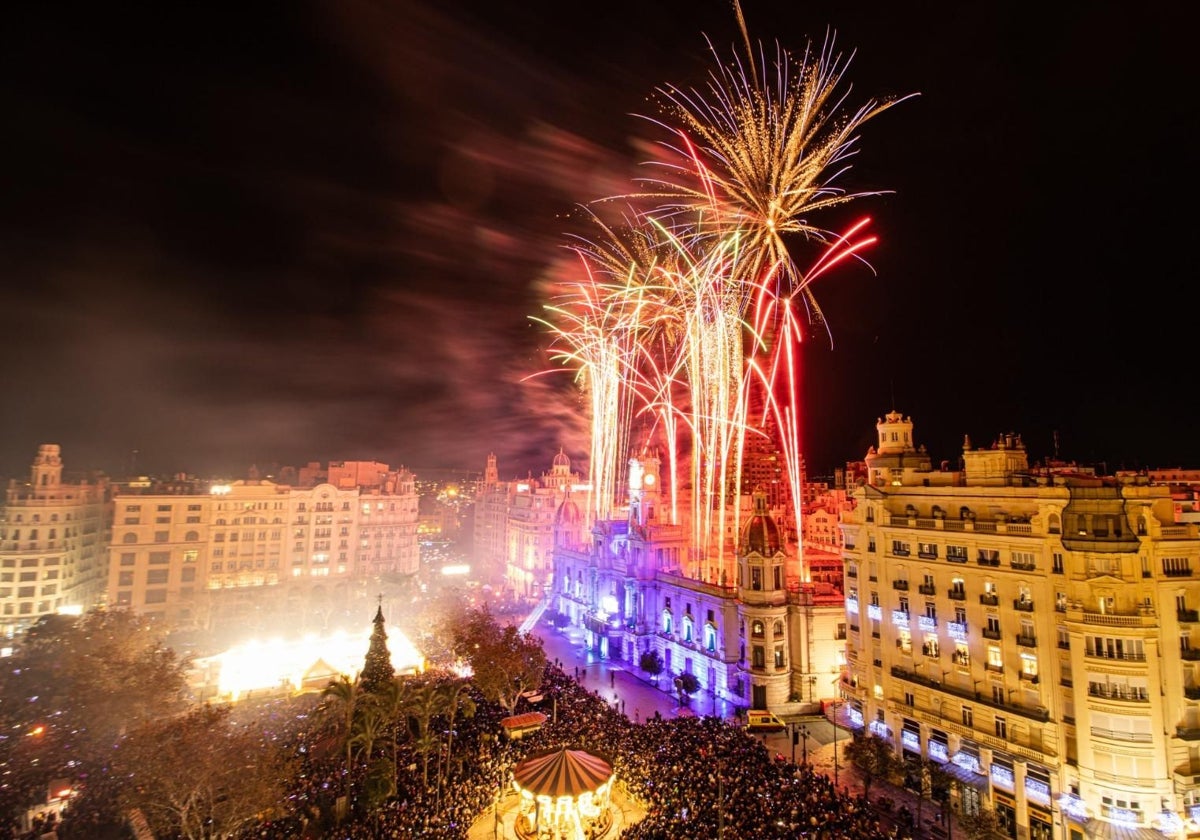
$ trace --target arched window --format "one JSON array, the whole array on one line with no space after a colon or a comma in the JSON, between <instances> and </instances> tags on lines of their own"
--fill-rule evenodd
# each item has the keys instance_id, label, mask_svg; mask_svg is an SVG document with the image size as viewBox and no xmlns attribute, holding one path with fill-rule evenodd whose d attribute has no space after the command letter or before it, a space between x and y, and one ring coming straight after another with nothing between
<instances>
[{"instance_id":1,"label":"arched window","mask_svg":"<svg viewBox=\"0 0 1200 840\"><path fill-rule=\"evenodd\" d=\"M691 616L685 616L683 620L683 637L684 641L689 643L693 641L693 621Z\"/></svg>"},{"instance_id":2,"label":"arched window","mask_svg":"<svg viewBox=\"0 0 1200 840\"><path fill-rule=\"evenodd\" d=\"M707 622L704 627L704 649L710 653L715 653L717 642L717 631L715 626L712 622Z\"/></svg>"},{"instance_id":3,"label":"arched window","mask_svg":"<svg viewBox=\"0 0 1200 840\"><path fill-rule=\"evenodd\" d=\"M131 532L123 535L122 540L123 543L128 544L137 543L137 535Z\"/></svg>"},{"instance_id":4,"label":"arched window","mask_svg":"<svg viewBox=\"0 0 1200 840\"><path fill-rule=\"evenodd\" d=\"M185 533L185 541L191 542L198 541L199 537L198 532L194 531L189 531Z\"/></svg>"},{"instance_id":5,"label":"arched window","mask_svg":"<svg viewBox=\"0 0 1200 840\"><path fill-rule=\"evenodd\" d=\"M1061 533L1061 520L1058 514L1051 514L1048 518L1048 529L1049 533L1054 534Z\"/></svg>"},{"instance_id":6,"label":"arched window","mask_svg":"<svg viewBox=\"0 0 1200 840\"><path fill-rule=\"evenodd\" d=\"M669 634L673 632L673 618L670 610L664 610L662 614L662 629L664 633Z\"/></svg>"},{"instance_id":7,"label":"arched window","mask_svg":"<svg viewBox=\"0 0 1200 840\"><path fill-rule=\"evenodd\" d=\"M784 636L784 628L782 620L775 620L773 627L773 636L777 638Z\"/></svg>"},{"instance_id":8,"label":"arched window","mask_svg":"<svg viewBox=\"0 0 1200 840\"><path fill-rule=\"evenodd\" d=\"M765 624L760 620L754 620L752 623L752 637L757 638L762 638L765 634Z\"/></svg>"}]
</instances>

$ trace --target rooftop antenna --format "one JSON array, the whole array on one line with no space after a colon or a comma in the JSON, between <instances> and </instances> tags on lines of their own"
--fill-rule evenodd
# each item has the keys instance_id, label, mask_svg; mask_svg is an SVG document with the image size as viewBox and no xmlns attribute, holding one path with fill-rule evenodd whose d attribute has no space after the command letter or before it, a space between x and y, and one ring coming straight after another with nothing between
<instances>
[{"instance_id":1,"label":"rooftop antenna","mask_svg":"<svg viewBox=\"0 0 1200 840\"><path fill-rule=\"evenodd\" d=\"M1059 460L1059 434L1057 430L1053 430L1052 434L1053 444L1054 460Z\"/></svg>"}]
</instances>

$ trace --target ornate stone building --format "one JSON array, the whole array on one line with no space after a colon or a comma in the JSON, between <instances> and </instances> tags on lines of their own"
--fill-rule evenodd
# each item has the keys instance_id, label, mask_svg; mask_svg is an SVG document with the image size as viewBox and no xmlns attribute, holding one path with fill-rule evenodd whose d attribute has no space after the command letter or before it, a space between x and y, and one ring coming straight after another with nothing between
<instances>
[{"instance_id":1,"label":"ornate stone building","mask_svg":"<svg viewBox=\"0 0 1200 840\"><path fill-rule=\"evenodd\" d=\"M40 445L27 482L10 481L0 522L0 637L9 637L41 616L65 610L86 610L101 601L106 577L105 553L107 546L106 481L64 481L60 446L52 444Z\"/></svg>"},{"instance_id":2,"label":"ornate stone building","mask_svg":"<svg viewBox=\"0 0 1200 840\"><path fill-rule=\"evenodd\" d=\"M1195 525L1175 525L1170 493L1144 476L1100 477L1066 467L1032 468L1019 436L1003 435L988 449L963 445L961 470L933 469L924 448L916 448L912 420L892 411L877 424L878 443L866 456L867 481L854 492L856 507L843 515L848 667L842 687L851 721L888 740L902 756L939 761L957 777L953 802L957 809L994 808L1007 835L1022 839L1159 836L1195 832L1200 825L1200 545Z\"/></svg>"},{"instance_id":3,"label":"ornate stone building","mask_svg":"<svg viewBox=\"0 0 1200 840\"><path fill-rule=\"evenodd\" d=\"M627 517L588 524L573 505L562 505L555 545L552 606L586 629L589 647L601 655L637 666L645 652L657 652L664 662L664 680L686 672L696 676L701 692L743 707L795 711L817 708L821 699L831 697L841 667L842 643L838 636L844 622L842 597L835 588L804 583L787 571L799 567L762 491L754 495L752 512L737 538L737 579L720 583L707 582L686 574L690 529L666 520L659 460L647 455L632 462Z\"/></svg>"}]
</instances>

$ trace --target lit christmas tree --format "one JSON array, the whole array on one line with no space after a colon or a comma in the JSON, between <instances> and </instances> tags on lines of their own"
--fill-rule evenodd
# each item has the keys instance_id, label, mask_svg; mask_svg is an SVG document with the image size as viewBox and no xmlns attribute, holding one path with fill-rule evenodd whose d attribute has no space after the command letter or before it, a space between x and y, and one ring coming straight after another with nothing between
<instances>
[{"instance_id":1,"label":"lit christmas tree","mask_svg":"<svg viewBox=\"0 0 1200 840\"><path fill-rule=\"evenodd\" d=\"M381 603L373 622L374 626L364 664L360 677L361 688L365 693L375 694L380 692L393 681L395 674L387 644L387 634L384 628L384 619Z\"/></svg>"}]
</instances>

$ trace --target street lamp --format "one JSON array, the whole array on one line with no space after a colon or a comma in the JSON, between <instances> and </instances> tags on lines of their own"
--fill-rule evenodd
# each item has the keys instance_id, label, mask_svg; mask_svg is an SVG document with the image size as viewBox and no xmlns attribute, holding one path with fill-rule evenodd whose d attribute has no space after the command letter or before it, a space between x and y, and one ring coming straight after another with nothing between
<instances>
[{"instance_id":1,"label":"street lamp","mask_svg":"<svg viewBox=\"0 0 1200 840\"><path fill-rule=\"evenodd\" d=\"M806 768L808 764L807 759L807 739L809 736L806 726L800 726L799 731L802 741L802 761ZM794 743L793 745L793 764L794 762Z\"/></svg>"}]
</instances>

